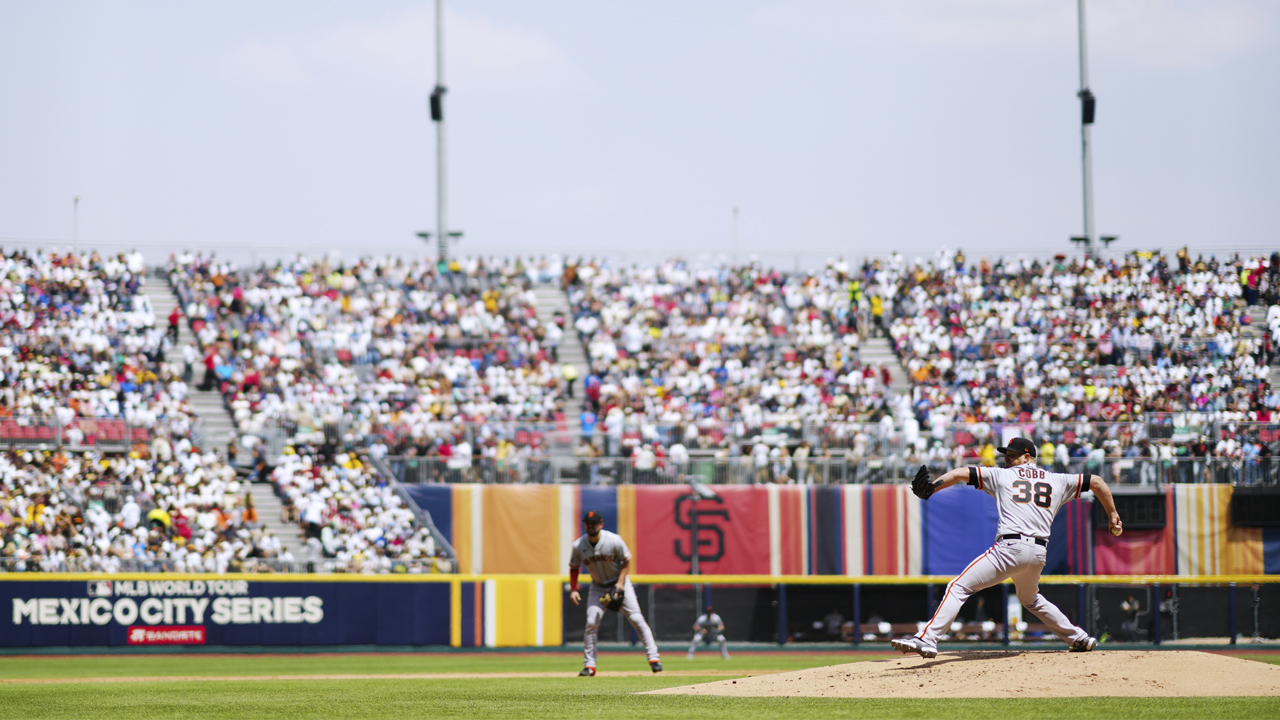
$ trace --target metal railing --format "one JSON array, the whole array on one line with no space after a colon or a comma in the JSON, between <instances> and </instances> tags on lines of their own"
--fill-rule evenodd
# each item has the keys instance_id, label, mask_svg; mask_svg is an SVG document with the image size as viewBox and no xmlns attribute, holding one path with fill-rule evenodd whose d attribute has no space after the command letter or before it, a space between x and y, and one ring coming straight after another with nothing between
<instances>
[{"instance_id":1,"label":"metal railing","mask_svg":"<svg viewBox=\"0 0 1280 720\"><path fill-rule=\"evenodd\" d=\"M408 559L389 559L384 562L379 558L350 560L286 561L269 558L232 559L221 572L228 573L251 573L270 574L301 573L326 574L402 574L452 573L457 571L456 561L450 558ZM90 557L48 557L34 556L25 558L11 557L0 557L0 573L53 573L70 572L119 573L202 573L208 570L187 565L176 559L164 558L153 559Z\"/></svg>"},{"instance_id":2,"label":"metal railing","mask_svg":"<svg viewBox=\"0 0 1280 720\"><path fill-rule=\"evenodd\" d=\"M693 455L687 462L675 463L668 458L655 460L652 467L638 466L635 458L609 457L579 457L559 464L546 455L497 460L488 458L463 464L440 457L391 456L385 459L390 474L405 484L468 483L496 484L515 483L565 483L595 485L656 484L683 484L693 481L709 484L876 484L905 482L922 463L938 474L957 465L977 465L981 463L973 458L955 462L907 457L878 457L818 456L800 460L750 457L719 458ZM1280 484L1280 459L1260 458L1188 457L1168 459L1111 457L1100 460L1073 458L1043 466L1053 472L1097 474L1110 484L1154 486L1205 483L1251 486Z\"/></svg>"},{"instance_id":3,"label":"metal railing","mask_svg":"<svg viewBox=\"0 0 1280 720\"><path fill-rule=\"evenodd\" d=\"M395 493L408 508L412 511L418 524L426 528L431 535L436 545L438 558L440 550L444 551L444 558L452 562L453 571L457 569L457 554L447 537L436 526L429 512L420 507L410 494L404 489L399 480L383 458L371 456L366 456L380 475L387 480Z\"/></svg>"},{"instance_id":4,"label":"metal railing","mask_svg":"<svg viewBox=\"0 0 1280 720\"><path fill-rule=\"evenodd\" d=\"M87 450L96 449L114 452L126 451L134 443L151 441L154 432L153 428L122 418L95 418L77 417L65 422L56 417L26 416L0 418L0 448L10 449L21 448L65 448L75 450Z\"/></svg>"}]
</instances>

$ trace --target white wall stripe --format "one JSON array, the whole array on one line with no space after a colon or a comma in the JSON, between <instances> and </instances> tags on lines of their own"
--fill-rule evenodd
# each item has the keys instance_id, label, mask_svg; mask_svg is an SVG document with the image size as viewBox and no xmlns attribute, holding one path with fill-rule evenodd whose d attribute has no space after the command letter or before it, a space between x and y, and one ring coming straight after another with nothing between
<instances>
[{"instance_id":1,"label":"white wall stripe","mask_svg":"<svg viewBox=\"0 0 1280 720\"><path fill-rule=\"evenodd\" d=\"M496 647L496 606L497 602L496 593L496 580L490 579L484 582L484 597L483 601L484 615L484 644L488 647Z\"/></svg>"},{"instance_id":2,"label":"white wall stripe","mask_svg":"<svg viewBox=\"0 0 1280 720\"><path fill-rule=\"evenodd\" d=\"M903 487L906 506L906 515L907 523L905 531L907 539L907 573L911 575L923 574L923 526L921 518L922 508L922 501L918 500L913 494L906 492L907 488Z\"/></svg>"},{"instance_id":3,"label":"white wall stripe","mask_svg":"<svg viewBox=\"0 0 1280 720\"><path fill-rule=\"evenodd\" d=\"M770 574L775 575L781 575L781 528L779 498L779 487L771 484L766 486L768 501L770 554Z\"/></svg>"},{"instance_id":4,"label":"white wall stripe","mask_svg":"<svg viewBox=\"0 0 1280 720\"><path fill-rule=\"evenodd\" d=\"M864 562L863 487L855 485L846 485L841 487L844 501L844 538L846 575L860 576L865 574Z\"/></svg>"},{"instance_id":5,"label":"white wall stripe","mask_svg":"<svg viewBox=\"0 0 1280 720\"><path fill-rule=\"evenodd\" d=\"M535 602L535 645L540 647L544 645L545 626L544 628L545 614L544 580L538 579L534 582Z\"/></svg>"},{"instance_id":6,"label":"white wall stripe","mask_svg":"<svg viewBox=\"0 0 1280 720\"><path fill-rule=\"evenodd\" d=\"M897 550L896 559L898 575L906 575L909 571L907 564L907 546L910 540L907 524L907 515L905 493L907 486L898 486L897 491L896 514L898 540L896 544Z\"/></svg>"},{"instance_id":7,"label":"white wall stripe","mask_svg":"<svg viewBox=\"0 0 1280 720\"><path fill-rule=\"evenodd\" d=\"M557 572L567 572L568 564L572 545L577 537L578 520L576 516L576 499L577 487L570 485L560 485L559 489L559 530L561 562Z\"/></svg>"}]
</instances>

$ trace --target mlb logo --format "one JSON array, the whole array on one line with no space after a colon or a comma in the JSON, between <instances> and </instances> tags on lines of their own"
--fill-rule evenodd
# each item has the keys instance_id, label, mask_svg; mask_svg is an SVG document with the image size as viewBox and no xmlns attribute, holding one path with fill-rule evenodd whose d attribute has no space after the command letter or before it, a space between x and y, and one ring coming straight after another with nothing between
<instances>
[{"instance_id":1,"label":"mlb logo","mask_svg":"<svg viewBox=\"0 0 1280 720\"><path fill-rule=\"evenodd\" d=\"M87 591L89 597L112 597L112 581L100 581L89 581Z\"/></svg>"}]
</instances>

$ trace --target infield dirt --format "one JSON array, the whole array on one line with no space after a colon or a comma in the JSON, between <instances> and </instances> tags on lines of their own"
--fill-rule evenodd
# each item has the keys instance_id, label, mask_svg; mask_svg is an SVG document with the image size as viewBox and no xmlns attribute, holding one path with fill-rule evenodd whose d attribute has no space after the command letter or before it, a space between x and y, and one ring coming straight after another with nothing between
<instances>
[{"instance_id":1,"label":"infield dirt","mask_svg":"<svg viewBox=\"0 0 1280 720\"><path fill-rule=\"evenodd\" d=\"M1087 653L995 651L943 653L932 659L909 657L847 664L656 690L648 694L754 697L901 698L1001 698L1114 697L1280 696L1280 666L1198 651L1119 651Z\"/></svg>"}]
</instances>

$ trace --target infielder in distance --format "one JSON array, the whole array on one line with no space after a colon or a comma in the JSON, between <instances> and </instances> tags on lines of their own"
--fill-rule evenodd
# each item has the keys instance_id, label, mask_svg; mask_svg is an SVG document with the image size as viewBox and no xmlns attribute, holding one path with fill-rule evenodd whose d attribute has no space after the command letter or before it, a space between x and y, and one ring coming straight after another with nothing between
<instances>
[{"instance_id":1,"label":"infielder in distance","mask_svg":"<svg viewBox=\"0 0 1280 720\"><path fill-rule=\"evenodd\" d=\"M1038 581L1046 559L1047 545L1053 520L1060 506L1091 489L1108 514L1110 532L1118 537L1122 531L1122 524L1107 484L1099 476L1049 473L1035 466L1036 447L1025 438L1013 438L1008 446L996 449L1006 458L1006 468L964 467L950 470L935 481L930 481L927 467L921 466L912 485L913 492L925 501L935 492L964 482L991 495L996 501L998 516L997 536L994 545L948 584L946 592L932 619L918 636L891 640L891 646L905 653L915 652L925 658L937 657L937 637L950 626L964 603L972 594L1009 578L1013 579L1019 601L1076 652L1092 651L1098 644L1098 640L1072 624L1062 612L1039 592Z\"/></svg>"},{"instance_id":2,"label":"infielder in distance","mask_svg":"<svg viewBox=\"0 0 1280 720\"><path fill-rule=\"evenodd\" d=\"M714 640L719 643L722 659L728 660L727 642L723 632L725 626L721 617L715 613L712 606L708 605L704 613L697 618L693 626L695 632L687 656L688 660L693 660L696 648L699 642L710 642L714 633Z\"/></svg>"},{"instance_id":3,"label":"infielder in distance","mask_svg":"<svg viewBox=\"0 0 1280 720\"><path fill-rule=\"evenodd\" d=\"M569 561L570 587L570 600L577 606L582 599L577 589L580 567L585 564L592 580L588 596L588 604L584 634L584 667L579 676L592 676L596 675L598 630L606 609L625 612L628 619L641 638L651 670L655 673L662 671L659 652L651 631L640 610L634 589L628 576L631 555L624 541L617 534L603 530L603 518L598 512L590 511L582 517L586 533L574 542Z\"/></svg>"}]
</instances>

